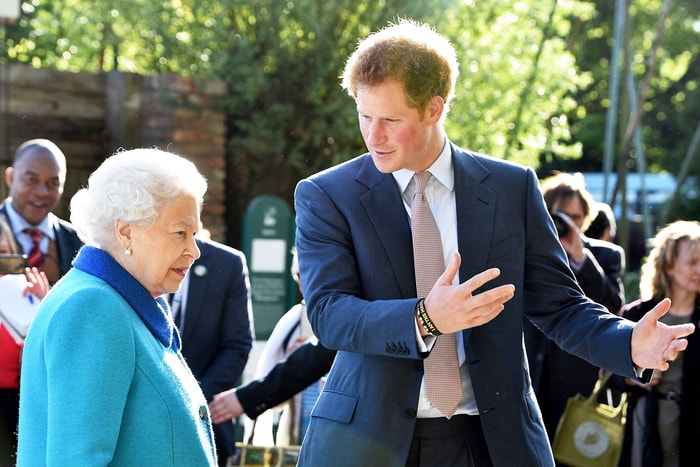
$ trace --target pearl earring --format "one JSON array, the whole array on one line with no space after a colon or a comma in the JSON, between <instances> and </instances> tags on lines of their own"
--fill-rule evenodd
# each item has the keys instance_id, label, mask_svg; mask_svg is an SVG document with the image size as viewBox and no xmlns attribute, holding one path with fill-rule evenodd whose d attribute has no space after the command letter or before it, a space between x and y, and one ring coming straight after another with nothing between
<instances>
[{"instance_id":1,"label":"pearl earring","mask_svg":"<svg viewBox=\"0 0 700 467\"><path fill-rule=\"evenodd\" d=\"M127 247L124 251L124 253L126 256L130 256L132 255L132 251L131 247Z\"/></svg>"}]
</instances>

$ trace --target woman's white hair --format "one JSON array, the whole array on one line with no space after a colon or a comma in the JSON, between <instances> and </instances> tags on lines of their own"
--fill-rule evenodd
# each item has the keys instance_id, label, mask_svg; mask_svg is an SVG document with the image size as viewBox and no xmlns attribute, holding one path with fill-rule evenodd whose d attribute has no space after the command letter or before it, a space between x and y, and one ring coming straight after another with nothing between
<instances>
[{"instance_id":1,"label":"woman's white hair","mask_svg":"<svg viewBox=\"0 0 700 467\"><path fill-rule=\"evenodd\" d=\"M133 223L147 229L154 224L161 210L181 194L189 194L202 201L207 188L207 182L192 162L178 155L153 148L140 148L117 152L102 163L89 177L88 186L79 190L72 198L70 204L71 213L70 218L76 228L81 239L85 244L103 248L113 244L115 239L115 221L120 219L126 223Z\"/></svg>"}]
</instances>

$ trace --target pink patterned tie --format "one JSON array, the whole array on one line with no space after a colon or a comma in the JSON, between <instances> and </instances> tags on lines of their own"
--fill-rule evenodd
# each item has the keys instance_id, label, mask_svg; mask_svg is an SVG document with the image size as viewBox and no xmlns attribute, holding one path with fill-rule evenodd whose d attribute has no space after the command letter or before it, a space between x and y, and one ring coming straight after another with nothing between
<instances>
[{"instance_id":1,"label":"pink patterned tie","mask_svg":"<svg viewBox=\"0 0 700 467\"><path fill-rule=\"evenodd\" d=\"M411 203L411 214L416 285L418 297L426 297L445 268L441 238L439 230L424 193L425 188L431 176L430 172L415 172L414 177L416 184L416 190ZM426 383L427 397L438 410L449 419L454 413L462 397L461 378L457 354L455 333L439 335L424 365Z\"/></svg>"},{"instance_id":2,"label":"pink patterned tie","mask_svg":"<svg viewBox=\"0 0 700 467\"><path fill-rule=\"evenodd\" d=\"M43 236L42 231L38 229L27 228L23 231L28 234L29 234L32 240L32 244L29 251L28 258L28 263L30 267L38 267L40 270L44 262L44 255L40 247L40 243Z\"/></svg>"}]
</instances>

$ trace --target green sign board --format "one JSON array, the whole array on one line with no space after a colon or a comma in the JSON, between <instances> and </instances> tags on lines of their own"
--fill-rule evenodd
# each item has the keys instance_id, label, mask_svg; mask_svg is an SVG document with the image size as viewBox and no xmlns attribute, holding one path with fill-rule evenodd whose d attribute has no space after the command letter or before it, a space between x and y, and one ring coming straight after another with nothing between
<instances>
[{"instance_id":1,"label":"green sign board","mask_svg":"<svg viewBox=\"0 0 700 467\"><path fill-rule=\"evenodd\" d=\"M294 232L294 221L291 210L287 203L280 198L269 195L262 195L251 201L244 216L242 246L247 258L250 280L255 329L257 340L266 340L281 316L297 302L297 287L292 279L290 271Z\"/></svg>"}]
</instances>

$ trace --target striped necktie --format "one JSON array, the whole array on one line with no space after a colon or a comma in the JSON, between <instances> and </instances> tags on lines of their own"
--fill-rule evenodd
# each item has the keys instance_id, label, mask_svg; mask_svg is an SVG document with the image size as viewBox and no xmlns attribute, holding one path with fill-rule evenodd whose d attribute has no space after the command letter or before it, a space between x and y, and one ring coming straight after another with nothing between
<instances>
[{"instance_id":1,"label":"striped necktie","mask_svg":"<svg viewBox=\"0 0 700 467\"><path fill-rule=\"evenodd\" d=\"M40 247L40 243L42 239L43 235L42 231L38 229L27 228L23 231L31 237L32 243L29 251L28 258L28 265L31 267L36 267L40 269L43 265L44 261L44 255Z\"/></svg>"}]
</instances>

